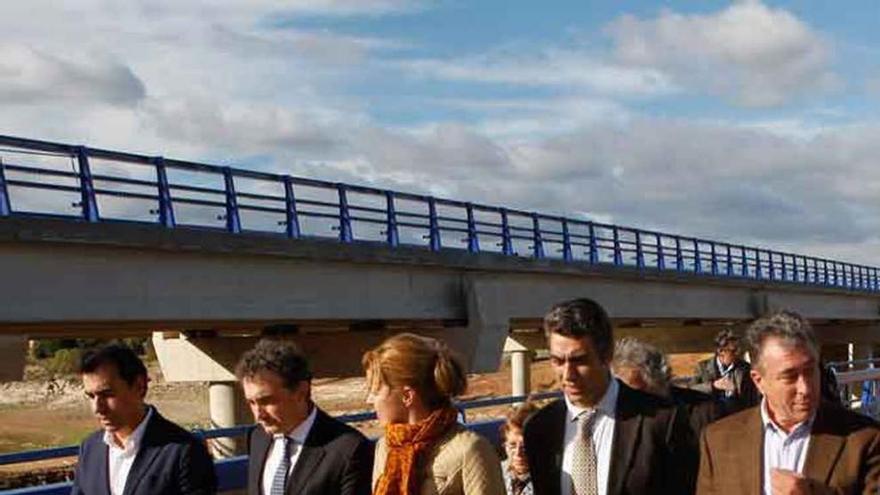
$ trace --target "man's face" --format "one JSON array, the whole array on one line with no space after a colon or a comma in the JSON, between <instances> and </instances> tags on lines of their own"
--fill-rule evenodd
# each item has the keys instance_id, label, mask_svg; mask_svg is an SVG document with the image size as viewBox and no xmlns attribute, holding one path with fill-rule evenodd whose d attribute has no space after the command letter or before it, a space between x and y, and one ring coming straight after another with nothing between
<instances>
[{"instance_id":1,"label":"man's face","mask_svg":"<svg viewBox=\"0 0 880 495\"><path fill-rule=\"evenodd\" d=\"M559 384L566 397L574 404L583 407L592 407L599 401L606 391L609 380L609 364L607 359L600 357L590 337L572 337L551 333L548 340L551 366L555 373Z\"/></svg>"},{"instance_id":2,"label":"man's face","mask_svg":"<svg viewBox=\"0 0 880 495\"><path fill-rule=\"evenodd\" d=\"M143 416L145 406L144 399L146 392L146 377L142 376L137 377L133 383L129 384L119 376L116 366L112 364L105 364L100 366L92 372L81 374L85 394L88 399L92 411L99 421L102 428L111 433L127 434L134 430Z\"/></svg>"},{"instance_id":3,"label":"man's face","mask_svg":"<svg viewBox=\"0 0 880 495\"><path fill-rule=\"evenodd\" d=\"M717 350L717 355L719 360L724 366L728 366L733 363L737 356L738 352L738 347L736 343L728 343Z\"/></svg>"},{"instance_id":4,"label":"man's face","mask_svg":"<svg viewBox=\"0 0 880 495\"><path fill-rule=\"evenodd\" d=\"M805 346L791 343L776 337L768 337L764 343L758 366L750 372L756 386L766 399L769 413L776 423L783 427L788 428L807 420L814 414L818 407L820 399L819 388L819 370L816 358Z\"/></svg>"},{"instance_id":5,"label":"man's face","mask_svg":"<svg viewBox=\"0 0 880 495\"><path fill-rule=\"evenodd\" d=\"M310 384L306 381L299 382L293 390L286 388L282 379L278 374L268 371L262 371L253 376L242 378L242 385L245 398L256 423L260 424L269 435L280 434L287 434L295 428L308 416L309 408Z\"/></svg>"}]
</instances>

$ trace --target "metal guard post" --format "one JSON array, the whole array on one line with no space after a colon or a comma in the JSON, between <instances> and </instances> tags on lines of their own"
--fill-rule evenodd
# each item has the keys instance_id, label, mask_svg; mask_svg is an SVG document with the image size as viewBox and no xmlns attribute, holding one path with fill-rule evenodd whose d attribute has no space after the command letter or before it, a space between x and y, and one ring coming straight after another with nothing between
<instances>
[{"instance_id":1,"label":"metal guard post","mask_svg":"<svg viewBox=\"0 0 880 495\"><path fill-rule=\"evenodd\" d=\"M295 192L293 186L293 179L289 176L284 176L283 179L285 194L286 233L288 237L294 239L299 238L301 234L297 210Z\"/></svg>"},{"instance_id":2,"label":"metal guard post","mask_svg":"<svg viewBox=\"0 0 880 495\"><path fill-rule=\"evenodd\" d=\"M90 222L98 222L99 218L98 209L92 176L90 169L87 148L83 146L78 146L76 150L77 159L79 167L79 177L80 183L82 216L85 221Z\"/></svg>"},{"instance_id":3,"label":"metal guard post","mask_svg":"<svg viewBox=\"0 0 880 495\"><path fill-rule=\"evenodd\" d=\"M437 216L436 201L434 197L428 197L429 217L429 235L430 249L436 252L441 250L441 239L440 234L439 221Z\"/></svg>"},{"instance_id":4,"label":"metal guard post","mask_svg":"<svg viewBox=\"0 0 880 495\"><path fill-rule=\"evenodd\" d=\"M759 249L755 248L755 263L756 267L755 272L755 278L759 280L763 278L762 268L761 264L760 253Z\"/></svg>"},{"instance_id":5,"label":"metal guard post","mask_svg":"<svg viewBox=\"0 0 880 495\"><path fill-rule=\"evenodd\" d=\"M745 246L740 246L741 254L741 277L747 278L749 273L748 270L748 265L747 252Z\"/></svg>"},{"instance_id":6,"label":"metal guard post","mask_svg":"<svg viewBox=\"0 0 880 495\"><path fill-rule=\"evenodd\" d=\"M347 199L346 186L341 183L337 185L339 205L339 240L343 243L353 243L353 238L351 220L349 207Z\"/></svg>"},{"instance_id":7,"label":"metal guard post","mask_svg":"<svg viewBox=\"0 0 880 495\"><path fill-rule=\"evenodd\" d=\"M683 256L681 245L681 238L677 236L675 237L676 249L676 270L681 273L684 269L684 265Z\"/></svg>"},{"instance_id":8,"label":"metal guard post","mask_svg":"<svg viewBox=\"0 0 880 495\"><path fill-rule=\"evenodd\" d=\"M232 233L241 233L241 225L239 215L239 211L237 203L237 196L235 191L232 168L224 167L223 172L224 177L226 208L226 230Z\"/></svg>"},{"instance_id":9,"label":"metal guard post","mask_svg":"<svg viewBox=\"0 0 880 495\"><path fill-rule=\"evenodd\" d=\"M710 244L710 255L711 259L710 263L711 275L718 275L718 264L716 248L716 244L712 241Z\"/></svg>"},{"instance_id":10,"label":"metal guard post","mask_svg":"<svg viewBox=\"0 0 880 495\"><path fill-rule=\"evenodd\" d=\"M770 280L776 280L776 272L774 260L774 254L771 250L768 253L768 260L769 274Z\"/></svg>"},{"instance_id":11,"label":"metal guard post","mask_svg":"<svg viewBox=\"0 0 880 495\"><path fill-rule=\"evenodd\" d=\"M701 258L699 247L699 241L695 238L693 242L694 246L694 269L695 273L702 273L702 269Z\"/></svg>"},{"instance_id":12,"label":"metal guard post","mask_svg":"<svg viewBox=\"0 0 880 495\"><path fill-rule=\"evenodd\" d=\"M11 205L6 182L2 158L0 158L0 217L10 216L11 212Z\"/></svg>"},{"instance_id":13,"label":"metal guard post","mask_svg":"<svg viewBox=\"0 0 880 495\"><path fill-rule=\"evenodd\" d=\"M595 225L591 221L589 224L589 258L591 264L597 264L599 259L598 250L598 243L596 238Z\"/></svg>"},{"instance_id":14,"label":"metal guard post","mask_svg":"<svg viewBox=\"0 0 880 495\"><path fill-rule=\"evenodd\" d=\"M533 227L533 254L534 258L539 259L543 259L545 255L544 254L543 242L540 227L539 218L537 213L532 213Z\"/></svg>"},{"instance_id":15,"label":"metal guard post","mask_svg":"<svg viewBox=\"0 0 880 495\"><path fill-rule=\"evenodd\" d=\"M466 206L468 237L468 251L471 253L479 253L480 250L479 245L479 241L476 226L474 215L473 206L469 201Z\"/></svg>"},{"instance_id":16,"label":"metal guard post","mask_svg":"<svg viewBox=\"0 0 880 495\"><path fill-rule=\"evenodd\" d=\"M665 256L663 248L662 238L660 234L656 234L657 261L657 269L661 271L665 269Z\"/></svg>"},{"instance_id":17,"label":"metal guard post","mask_svg":"<svg viewBox=\"0 0 880 495\"><path fill-rule=\"evenodd\" d=\"M572 261L572 254L571 239L569 229L568 221L566 218L562 218L563 247L562 249L563 257L564 261L568 262Z\"/></svg>"},{"instance_id":18,"label":"metal guard post","mask_svg":"<svg viewBox=\"0 0 880 495\"><path fill-rule=\"evenodd\" d=\"M396 218L396 212L394 202L394 196L392 191L385 191L386 203L386 241L389 246L396 247L399 245L399 241L398 228Z\"/></svg>"},{"instance_id":19,"label":"metal guard post","mask_svg":"<svg viewBox=\"0 0 880 495\"><path fill-rule=\"evenodd\" d=\"M622 254L620 241L619 236L619 229L616 225L612 227L613 235L613 251L614 249L613 257L614 265L619 266L623 264L623 258Z\"/></svg>"},{"instance_id":20,"label":"metal guard post","mask_svg":"<svg viewBox=\"0 0 880 495\"><path fill-rule=\"evenodd\" d=\"M158 194L158 205L159 223L167 228L174 228L176 225L175 217L173 209L169 183L164 158L162 157L155 157L153 161L156 169Z\"/></svg>"},{"instance_id":21,"label":"metal guard post","mask_svg":"<svg viewBox=\"0 0 880 495\"><path fill-rule=\"evenodd\" d=\"M502 208L501 211L502 233L502 253L505 255L510 256L514 255L508 216L508 213L506 209Z\"/></svg>"},{"instance_id":22,"label":"metal guard post","mask_svg":"<svg viewBox=\"0 0 880 495\"><path fill-rule=\"evenodd\" d=\"M732 277L733 275L733 269L732 248L728 243L726 246L726 272L727 276Z\"/></svg>"}]
</instances>

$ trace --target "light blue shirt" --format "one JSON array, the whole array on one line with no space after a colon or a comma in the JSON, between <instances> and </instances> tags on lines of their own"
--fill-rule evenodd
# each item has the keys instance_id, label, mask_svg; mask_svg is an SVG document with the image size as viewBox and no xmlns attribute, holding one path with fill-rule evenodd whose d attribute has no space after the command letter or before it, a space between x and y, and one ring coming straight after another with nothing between
<instances>
[{"instance_id":1,"label":"light blue shirt","mask_svg":"<svg viewBox=\"0 0 880 495\"><path fill-rule=\"evenodd\" d=\"M788 470L802 474L808 450L811 430L813 419L800 423L789 434L770 419L765 398L763 399L760 406L763 428L763 494L772 495L770 474L772 469L776 468Z\"/></svg>"},{"instance_id":2,"label":"light blue shirt","mask_svg":"<svg viewBox=\"0 0 880 495\"><path fill-rule=\"evenodd\" d=\"M596 407L597 418L593 424L591 437L596 454L597 466L597 480L598 495L606 495L608 491L608 483L611 460L617 400L619 392L619 385L616 379L611 377L608 388ZM563 450L561 477L561 495L571 495L572 482L571 478L572 464L572 452L576 445L576 440L579 416L587 410L574 404L565 397L567 409Z\"/></svg>"}]
</instances>

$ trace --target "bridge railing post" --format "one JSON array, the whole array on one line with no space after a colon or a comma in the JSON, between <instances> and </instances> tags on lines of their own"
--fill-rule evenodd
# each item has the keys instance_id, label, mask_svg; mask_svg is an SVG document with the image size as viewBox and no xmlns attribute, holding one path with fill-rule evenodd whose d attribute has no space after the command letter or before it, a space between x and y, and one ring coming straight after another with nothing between
<instances>
[{"instance_id":1,"label":"bridge railing post","mask_svg":"<svg viewBox=\"0 0 880 495\"><path fill-rule=\"evenodd\" d=\"M396 213L394 199L394 195L392 191L385 191L386 205L386 241L389 246L394 247L399 246L399 237Z\"/></svg>"},{"instance_id":2,"label":"bridge railing post","mask_svg":"<svg viewBox=\"0 0 880 495\"><path fill-rule=\"evenodd\" d=\"M656 236L657 261L657 269L661 271L665 269L665 255L663 247L662 236L658 233Z\"/></svg>"},{"instance_id":3,"label":"bridge railing post","mask_svg":"<svg viewBox=\"0 0 880 495\"><path fill-rule=\"evenodd\" d=\"M613 261L615 266L621 266L623 263L623 255L622 253L618 226L612 226L613 240Z\"/></svg>"},{"instance_id":4,"label":"bridge railing post","mask_svg":"<svg viewBox=\"0 0 880 495\"><path fill-rule=\"evenodd\" d=\"M514 253L507 209L505 208L501 208L500 213L501 217L502 237L501 245L503 254L511 257Z\"/></svg>"},{"instance_id":5,"label":"bridge railing post","mask_svg":"<svg viewBox=\"0 0 880 495\"><path fill-rule=\"evenodd\" d=\"M589 241L589 257L590 263L595 265L599 262L598 243L597 239L596 234L595 224L591 221L588 225Z\"/></svg>"},{"instance_id":6,"label":"bridge railing post","mask_svg":"<svg viewBox=\"0 0 880 495\"><path fill-rule=\"evenodd\" d=\"M741 262L741 276L745 278L749 277L748 261L747 252L745 246L740 246Z\"/></svg>"},{"instance_id":7,"label":"bridge railing post","mask_svg":"<svg viewBox=\"0 0 880 495\"><path fill-rule=\"evenodd\" d=\"M776 272L774 258L774 251L768 251L768 262L769 280L776 280Z\"/></svg>"},{"instance_id":8,"label":"bridge railing post","mask_svg":"<svg viewBox=\"0 0 880 495\"><path fill-rule=\"evenodd\" d=\"M472 203L468 202L466 204L467 225L468 235L467 239L468 245L468 251L471 253L480 253L479 241L474 212L474 208Z\"/></svg>"},{"instance_id":9,"label":"bridge railing post","mask_svg":"<svg viewBox=\"0 0 880 495\"><path fill-rule=\"evenodd\" d=\"M718 275L718 262L716 248L716 243L711 241L710 246L711 268L711 275Z\"/></svg>"},{"instance_id":10,"label":"bridge railing post","mask_svg":"<svg viewBox=\"0 0 880 495\"><path fill-rule=\"evenodd\" d=\"M636 256L636 260L637 268L642 269L645 267L645 260L643 247L642 240L641 231L635 230Z\"/></svg>"},{"instance_id":11,"label":"bridge railing post","mask_svg":"<svg viewBox=\"0 0 880 495\"><path fill-rule=\"evenodd\" d=\"M79 145L76 149L76 153L79 170L79 180L80 184L81 200L79 204L82 210L82 216L85 221L90 222L99 222L99 215L95 190L89 163L88 151L86 147Z\"/></svg>"},{"instance_id":12,"label":"bridge railing post","mask_svg":"<svg viewBox=\"0 0 880 495\"><path fill-rule=\"evenodd\" d=\"M345 184L339 183L337 186L339 206L339 242L348 244L353 242L353 237L350 211L347 196L347 190Z\"/></svg>"},{"instance_id":13,"label":"bridge railing post","mask_svg":"<svg viewBox=\"0 0 880 495\"><path fill-rule=\"evenodd\" d=\"M429 237L430 249L436 252L441 250L441 238L436 206L436 200L433 196L428 198L429 220Z\"/></svg>"},{"instance_id":14,"label":"bridge railing post","mask_svg":"<svg viewBox=\"0 0 880 495\"><path fill-rule=\"evenodd\" d=\"M678 236L675 237L676 261L676 270L681 273L684 269L684 264L682 248L681 243L681 238Z\"/></svg>"},{"instance_id":15,"label":"bridge railing post","mask_svg":"<svg viewBox=\"0 0 880 495\"><path fill-rule=\"evenodd\" d=\"M165 161L163 157L159 156L152 159L156 170L158 201L158 208L159 224L167 228L174 228L176 224L171 195L170 184L168 179Z\"/></svg>"},{"instance_id":16,"label":"bridge railing post","mask_svg":"<svg viewBox=\"0 0 880 495\"><path fill-rule=\"evenodd\" d=\"M796 283L800 282L799 281L798 258L796 255L792 255L791 260L792 258L792 281Z\"/></svg>"},{"instance_id":17,"label":"bridge railing post","mask_svg":"<svg viewBox=\"0 0 880 495\"><path fill-rule=\"evenodd\" d=\"M288 237L294 239L299 238L301 234L295 194L292 177L288 176L282 177L285 194L285 217L286 233Z\"/></svg>"},{"instance_id":18,"label":"bridge railing post","mask_svg":"<svg viewBox=\"0 0 880 495\"><path fill-rule=\"evenodd\" d=\"M763 278L762 264L760 254L760 250L756 247L754 251L755 253L755 279L760 280Z\"/></svg>"},{"instance_id":19,"label":"bridge railing post","mask_svg":"<svg viewBox=\"0 0 880 495\"><path fill-rule=\"evenodd\" d=\"M562 218L561 221L562 228L563 246L562 250L563 256L563 261L569 262L573 260L571 239L569 229L568 221L566 218Z\"/></svg>"},{"instance_id":20,"label":"bridge railing post","mask_svg":"<svg viewBox=\"0 0 880 495\"><path fill-rule=\"evenodd\" d=\"M727 276L732 277L734 276L733 263L732 251L732 247L730 244L726 244L726 272Z\"/></svg>"},{"instance_id":21,"label":"bridge railing post","mask_svg":"<svg viewBox=\"0 0 880 495\"><path fill-rule=\"evenodd\" d=\"M0 217L5 217L11 215L11 204L6 181L2 157L0 157Z\"/></svg>"},{"instance_id":22,"label":"bridge railing post","mask_svg":"<svg viewBox=\"0 0 880 495\"><path fill-rule=\"evenodd\" d=\"M225 210L226 230L232 233L241 233L241 225L236 191L235 190L233 172L230 167L224 167L223 170L225 189Z\"/></svg>"},{"instance_id":23,"label":"bridge railing post","mask_svg":"<svg viewBox=\"0 0 880 495\"><path fill-rule=\"evenodd\" d=\"M534 258L538 259L542 259L545 257L542 234L540 227L539 217L537 213L532 213L533 229L533 254Z\"/></svg>"},{"instance_id":24,"label":"bridge railing post","mask_svg":"<svg viewBox=\"0 0 880 495\"><path fill-rule=\"evenodd\" d=\"M700 252L699 246L699 242L697 239L693 239L694 263L694 272L700 274L698 273L702 273L702 268Z\"/></svg>"}]
</instances>

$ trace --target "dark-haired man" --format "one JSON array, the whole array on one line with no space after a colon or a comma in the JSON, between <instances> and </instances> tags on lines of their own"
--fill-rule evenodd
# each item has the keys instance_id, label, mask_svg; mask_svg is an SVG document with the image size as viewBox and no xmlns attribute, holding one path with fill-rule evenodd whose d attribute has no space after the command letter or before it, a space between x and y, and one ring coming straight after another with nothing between
<instances>
[{"instance_id":1,"label":"dark-haired man","mask_svg":"<svg viewBox=\"0 0 880 495\"><path fill-rule=\"evenodd\" d=\"M249 455L248 495L285 495L289 494L310 495L369 495L371 491L373 448L367 439L356 430L332 418L318 408L311 400L311 375L307 360L295 345L281 341L264 339L243 355L236 369L236 375L241 380L245 398L258 424L248 435Z\"/></svg>"},{"instance_id":2,"label":"dark-haired man","mask_svg":"<svg viewBox=\"0 0 880 495\"><path fill-rule=\"evenodd\" d=\"M750 377L751 368L749 363L741 358L740 338L731 329L726 329L719 332L715 338L716 353L712 358L698 362L696 368L693 388L702 392L709 393L718 401L724 405L725 411L734 412L756 405L760 400L760 395Z\"/></svg>"},{"instance_id":3,"label":"dark-haired man","mask_svg":"<svg viewBox=\"0 0 880 495\"><path fill-rule=\"evenodd\" d=\"M535 495L683 494L691 492L696 468L696 452L687 447L692 444L686 418L667 400L633 389L613 378L610 372L613 349L612 325L605 311L593 300L579 299L558 304L545 316L543 325L548 342L551 363L565 398L548 405L531 417L525 427L525 446L531 469Z\"/></svg>"},{"instance_id":4,"label":"dark-haired man","mask_svg":"<svg viewBox=\"0 0 880 495\"><path fill-rule=\"evenodd\" d=\"M213 494L217 490L213 464L204 444L187 431L162 417L153 406L146 405L144 401L147 390L147 371L143 363L131 349L120 345L112 344L84 354L79 366L85 393L102 429L89 436L81 445L72 494L96 495Z\"/></svg>"}]
</instances>

